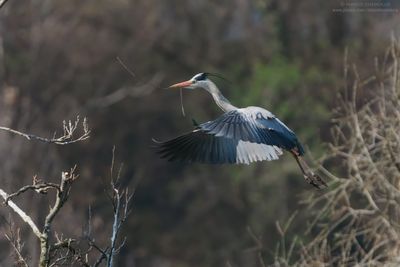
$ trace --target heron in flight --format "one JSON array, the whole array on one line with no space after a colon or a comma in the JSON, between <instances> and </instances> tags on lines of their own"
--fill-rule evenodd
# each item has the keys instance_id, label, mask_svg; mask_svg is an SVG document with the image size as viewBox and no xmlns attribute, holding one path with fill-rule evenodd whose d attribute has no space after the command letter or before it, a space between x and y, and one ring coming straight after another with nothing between
<instances>
[{"instance_id":1,"label":"heron in flight","mask_svg":"<svg viewBox=\"0 0 400 267\"><path fill-rule=\"evenodd\" d=\"M231 104L221 93L214 82L209 79L210 73L198 73L189 80L172 85L167 88L180 88L193 89L202 88L211 94L215 102L225 113L215 120L199 124L196 123L194 130L165 142L157 142L158 150L162 157L171 160L177 160L185 162L197 162L211 164L249 164L253 162L277 160L282 154L282 150L286 150L292 154L300 168L306 181L317 188L326 187L326 183L309 168L303 157L305 151L294 132L268 110L254 106L239 108Z\"/></svg>"}]
</instances>

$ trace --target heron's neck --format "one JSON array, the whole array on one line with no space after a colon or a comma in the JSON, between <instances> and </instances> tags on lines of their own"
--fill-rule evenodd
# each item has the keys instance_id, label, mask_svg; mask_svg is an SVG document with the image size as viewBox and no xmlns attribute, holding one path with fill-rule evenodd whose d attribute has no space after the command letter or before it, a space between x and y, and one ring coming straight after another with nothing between
<instances>
[{"instance_id":1,"label":"heron's neck","mask_svg":"<svg viewBox=\"0 0 400 267\"><path fill-rule=\"evenodd\" d=\"M237 109L237 107L233 106L222 94L215 84L214 83L210 81L208 90L212 96L217 105L224 111L226 112Z\"/></svg>"}]
</instances>

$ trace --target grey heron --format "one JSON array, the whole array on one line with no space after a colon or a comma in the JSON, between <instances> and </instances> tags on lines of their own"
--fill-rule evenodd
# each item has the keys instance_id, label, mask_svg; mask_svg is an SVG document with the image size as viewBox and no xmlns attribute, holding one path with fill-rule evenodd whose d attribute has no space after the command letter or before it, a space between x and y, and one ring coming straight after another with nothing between
<instances>
[{"instance_id":1,"label":"grey heron","mask_svg":"<svg viewBox=\"0 0 400 267\"><path fill-rule=\"evenodd\" d=\"M254 106L239 108L231 104L222 94L213 81L209 79L209 73L198 73L189 80L172 85L167 88L180 88L193 89L202 88L211 94L215 102L225 113L215 120L196 125L194 130L170 140L163 142L157 142L158 150L162 157L171 160L177 160L185 162L196 162L212 164L248 164L252 162L277 160L282 154L282 150L288 151L292 154L301 170L306 181L317 188L328 185L309 168L303 157L306 152L293 131L268 110Z\"/></svg>"}]
</instances>

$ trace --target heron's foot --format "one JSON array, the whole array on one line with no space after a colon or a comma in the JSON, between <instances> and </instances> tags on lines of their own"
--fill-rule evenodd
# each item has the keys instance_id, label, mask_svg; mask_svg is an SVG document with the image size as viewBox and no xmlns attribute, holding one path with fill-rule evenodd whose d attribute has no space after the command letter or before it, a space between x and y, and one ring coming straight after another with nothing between
<instances>
[{"instance_id":1,"label":"heron's foot","mask_svg":"<svg viewBox=\"0 0 400 267\"><path fill-rule=\"evenodd\" d=\"M306 182L310 184L318 189L320 189L328 187L328 186L325 181L324 181L316 174L310 171L306 173L304 173L304 177L306 181Z\"/></svg>"}]
</instances>

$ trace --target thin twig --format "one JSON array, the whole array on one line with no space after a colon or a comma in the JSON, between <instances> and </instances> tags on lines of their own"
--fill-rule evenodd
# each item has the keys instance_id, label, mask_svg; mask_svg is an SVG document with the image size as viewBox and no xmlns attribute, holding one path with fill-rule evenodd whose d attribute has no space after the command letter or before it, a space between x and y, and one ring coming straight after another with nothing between
<instances>
[{"instance_id":1,"label":"thin twig","mask_svg":"<svg viewBox=\"0 0 400 267\"><path fill-rule=\"evenodd\" d=\"M6 234L5 233L5 237L9 242L12 246L15 252L18 259L18 266L23 266L28 267L28 265L26 261L22 255L21 252L20 237L20 233L18 229L17 236L17 240L13 240L11 237Z\"/></svg>"}]
</instances>

